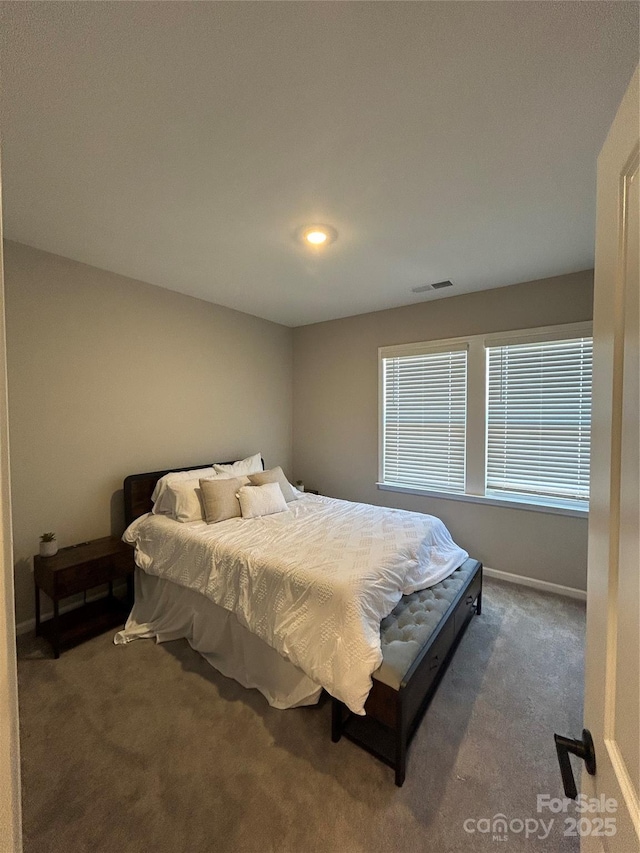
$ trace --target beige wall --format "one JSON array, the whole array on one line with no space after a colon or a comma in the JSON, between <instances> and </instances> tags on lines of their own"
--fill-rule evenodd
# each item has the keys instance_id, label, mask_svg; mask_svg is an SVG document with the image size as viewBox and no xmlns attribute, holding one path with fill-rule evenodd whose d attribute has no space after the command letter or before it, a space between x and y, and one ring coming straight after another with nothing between
<instances>
[{"instance_id":1,"label":"beige wall","mask_svg":"<svg viewBox=\"0 0 640 853\"><path fill-rule=\"evenodd\" d=\"M17 622L33 617L31 557L37 551L39 534L54 529L62 546L123 530L121 483L126 474L236 458L261 450L268 464L280 464L290 472L291 440L292 333L289 328L8 241L5 245L7 333Z\"/></svg>"},{"instance_id":2,"label":"beige wall","mask_svg":"<svg viewBox=\"0 0 640 853\"><path fill-rule=\"evenodd\" d=\"M294 470L296 478L328 495L434 514L444 519L458 543L491 568L585 590L586 582L587 519L381 491L375 486L378 470L378 346L382 346L588 320L592 318L593 272L589 271L482 292L458 296L302 327L294 329Z\"/></svg>"}]
</instances>

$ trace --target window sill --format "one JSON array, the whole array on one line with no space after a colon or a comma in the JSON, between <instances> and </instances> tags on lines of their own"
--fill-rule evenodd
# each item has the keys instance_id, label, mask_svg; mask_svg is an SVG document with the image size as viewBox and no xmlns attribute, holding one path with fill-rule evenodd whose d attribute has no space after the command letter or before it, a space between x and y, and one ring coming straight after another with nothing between
<instances>
[{"instance_id":1,"label":"window sill","mask_svg":"<svg viewBox=\"0 0 640 853\"><path fill-rule=\"evenodd\" d=\"M475 495L460 493L443 492L424 488L376 482L377 488L381 490L433 498L483 504L492 506L546 513L588 519L588 508L583 508L557 503L535 503L525 498L520 498L516 496L509 498L490 495Z\"/></svg>"}]
</instances>

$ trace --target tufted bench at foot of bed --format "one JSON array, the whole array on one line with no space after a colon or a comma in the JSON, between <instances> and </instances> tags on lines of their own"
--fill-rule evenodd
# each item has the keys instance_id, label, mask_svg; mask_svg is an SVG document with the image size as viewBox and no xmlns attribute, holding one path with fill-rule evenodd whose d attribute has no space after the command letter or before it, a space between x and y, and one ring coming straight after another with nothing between
<instances>
[{"instance_id":1,"label":"tufted bench at foot of bed","mask_svg":"<svg viewBox=\"0 0 640 853\"><path fill-rule=\"evenodd\" d=\"M405 780L407 747L425 712L472 616L481 613L482 591L482 564L469 557L452 575L433 587L403 597L394 610L381 624L381 644L384 662L373 675L373 685L365 704L366 717L353 714L337 699L332 698L332 740L337 743L343 735L395 769L395 784L401 787Z\"/></svg>"}]
</instances>

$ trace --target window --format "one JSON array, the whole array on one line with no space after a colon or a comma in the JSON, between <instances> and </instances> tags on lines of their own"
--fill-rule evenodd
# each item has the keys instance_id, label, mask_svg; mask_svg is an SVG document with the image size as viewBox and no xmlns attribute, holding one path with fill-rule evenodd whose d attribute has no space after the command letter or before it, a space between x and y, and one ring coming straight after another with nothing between
<instances>
[{"instance_id":1,"label":"window","mask_svg":"<svg viewBox=\"0 0 640 853\"><path fill-rule=\"evenodd\" d=\"M487 462L487 493L508 493L588 502L589 489L592 341L589 337L566 340L490 347L488 351Z\"/></svg>"},{"instance_id":2,"label":"window","mask_svg":"<svg viewBox=\"0 0 640 853\"><path fill-rule=\"evenodd\" d=\"M384 384L384 454L383 467L385 480L400 484L413 485L464 493L465 485L466 392L466 349L383 358Z\"/></svg>"},{"instance_id":3,"label":"window","mask_svg":"<svg viewBox=\"0 0 640 853\"><path fill-rule=\"evenodd\" d=\"M579 514L588 509L589 479L592 343L590 324L575 324L555 328L380 348L380 455L379 488L502 504L506 502Z\"/></svg>"}]
</instances>

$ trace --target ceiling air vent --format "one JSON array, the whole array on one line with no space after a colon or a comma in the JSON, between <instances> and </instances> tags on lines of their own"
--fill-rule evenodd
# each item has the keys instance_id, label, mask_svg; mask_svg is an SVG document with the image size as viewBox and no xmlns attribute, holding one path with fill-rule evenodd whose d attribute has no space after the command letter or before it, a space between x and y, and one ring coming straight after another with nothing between
<instances>
[{"instance_id":1,"label":"ceiling air vent","mask_svg":"<svg viewBox=\"0 0 640 853\"><path fill-rule=\"evenodd\" d=\"M430 284L428 284L412 288L412 292L416 293L420 293L434 289L437 290L453 286L452 282L448 280Z\"/></svg>"}]
</instances>

